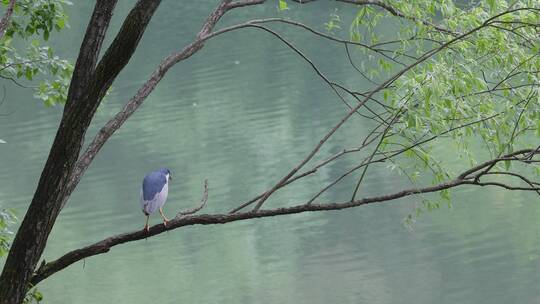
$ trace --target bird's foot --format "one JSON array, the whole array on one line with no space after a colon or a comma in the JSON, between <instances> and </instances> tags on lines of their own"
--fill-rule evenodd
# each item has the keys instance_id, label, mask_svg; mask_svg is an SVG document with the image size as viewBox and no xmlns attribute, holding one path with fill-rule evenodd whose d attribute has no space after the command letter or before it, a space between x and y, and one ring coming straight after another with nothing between
<instances>
[{"instance_id":1,"label":"bird's foot","mask_svg":"<svg viewBox=\"0 0 540 304\"><path fill-rule=\"evenodd\" d=\"M148 233L149 231L149 226L147 225L144 226L144 231Z\"/></svg>"},{"instance_id":2,"label":"bird's foot","mask_svg":"<svg viewBox=\"0 0 540 304\"><path fill-rule=\"evenodd\" d=\"M163 223L165 227L166 227L169 221L168 219L163 219Z\"/></svg>"}]
</instances>

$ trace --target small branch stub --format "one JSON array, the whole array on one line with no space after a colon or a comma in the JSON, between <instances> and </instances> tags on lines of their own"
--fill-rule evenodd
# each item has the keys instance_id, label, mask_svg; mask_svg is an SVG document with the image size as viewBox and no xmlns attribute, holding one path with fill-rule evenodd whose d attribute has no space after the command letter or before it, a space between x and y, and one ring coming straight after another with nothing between
<instances>
[{"instance_id":1,"label":"small branch stub","mask_svg":"<svg viewBox=\"0 0 540 304\"><path fill-rule=\"evenodd\" d=\"M204 208L207 202L208 198L208 181L206 178L204 181L204 189L203 196L199 205L193 208L178 212L178 213L175 218L179 218L183 216L193 214Z\"/></svg>"}]
</instances>

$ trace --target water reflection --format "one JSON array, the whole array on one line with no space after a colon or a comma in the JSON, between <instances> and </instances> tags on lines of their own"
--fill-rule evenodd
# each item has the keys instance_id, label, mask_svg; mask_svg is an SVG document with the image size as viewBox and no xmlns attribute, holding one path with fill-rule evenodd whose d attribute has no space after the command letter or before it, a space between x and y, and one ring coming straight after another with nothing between
<instances>
[{"instance_id":1,"label":"water reflection","mask_svg":"<svg viewBox=\"0 0 540 304\"><path fill-rule=\"evenodd\" d=\"M465 189L455 193L455 206L421 216L411 232L401 225L402 218L413 211L418 198L338 212L307 214L229 224L225 226L189 227L153 238L116 247L109 253L74 265L43 282L40 287L50 303L171 303L186 302L209 303L457 303L534 303L540 300L536 284L540 278L538 218L540 211L531 194ZM175 178L165 210L168 215L196 203L201 196L203 178L209 178L211 186L208 212L224 211L260 192L278 179L310 149L344 112L344 107L304 62L270 37L254 30L246 30L210 41L202 52L173 69L140 109L110 141L88 171L54 228L44 256L50 260L67 251L114 234L142 228L145 220L138 206L139 186L144 173L165 165L173 170ZM0 120L1 137L10 143L1 146L0 154L4 167L0 172L0 200L23 213L30 199L60 116L60 108L47 109L33 101L29 92L9 89L12 99L6 106L16 113ZM162 57L188 43L213 6L213 1L177 3L166 1L159 10L128 69L122 73L105 105L100 108L89 136L127 100L143 82ZM311 57L324 59L320 64L324 72L351 83L359 80L336 53L342 49L323 46L320 41L293 30L286 30L289 39L299 43ZM269 204L277 205L305 200L356 160L351 156L277 195ZM72 27L54 44L68 56L74 56L86 21L91 11L91 3L76 3L71 10ZM307 23L321 24L338 5L346 20L351 8L325 1L286 13ZM376 194L406 185L392 177L382 168L373 171L363 194ZM353 143L365 126L356 119L323 148L322 157L335 153L347 142ZM275 8L270 4L264 7L236 11L223 22L229 24L255 16L276 14ZM327 193L324 199L339 200L350 197L350 185L344 184ZM115 32L133 1L121 1L111 34ZM181 10L190 12L179 17Z\"/></svg>"}]
</instances>

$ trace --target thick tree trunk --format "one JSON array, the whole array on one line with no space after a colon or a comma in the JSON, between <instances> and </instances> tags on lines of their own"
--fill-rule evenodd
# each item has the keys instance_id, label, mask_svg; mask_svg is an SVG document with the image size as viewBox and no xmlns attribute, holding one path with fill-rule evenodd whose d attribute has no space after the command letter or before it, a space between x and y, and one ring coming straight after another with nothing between
<instances>
[{"instance_id":1,"label":"thick tree trunk","mask_svg":"<svg viewBox=\"0 0 540 304\"><path fill-rule=\"evenodd\" d=\"M93 71L98 57L99 51L115 5L117 0L97 1L83 41L71 83L68 98L62 119L31 204L17 233L6 261L0 280L0 303L22 303L27 290L30 278L45 247L48 236L59 213L62 201L66 198L67 194L64 190L80 151L86 130L92 117L84 116L78 109L76 105L89 100L82 100L88 83L91 79L89 71Z\"/></svg>"},{"instance_id":2,"label":"thick tree trunk","mask_svg":"<svg viewBox=\"0 0 540 304\"><path fill-rule=\"evenodd\" d=\"M29 282L44 249L50 232L65 200L69 197L71 191L67 186L83 143L86 131L98 106L106 91L119 73L128 62L136 48L152 16L161 0L140 0L126 18L120 31L100 62L96 65L103 40L117 0L98 0L83 40L75 68L63 116L33 199L15 238L0 277L0 304L21 304L29 286Z\"/></svg>"}]
</instances>

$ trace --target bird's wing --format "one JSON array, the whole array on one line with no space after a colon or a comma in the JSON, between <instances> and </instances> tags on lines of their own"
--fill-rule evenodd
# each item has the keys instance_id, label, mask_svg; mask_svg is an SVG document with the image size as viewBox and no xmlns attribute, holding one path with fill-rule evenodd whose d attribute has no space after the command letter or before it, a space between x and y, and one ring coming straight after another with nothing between
<instances>
[{"instance_id":1,"label":"bird's wing","mask_svg":"<svg viewBox=\"0 0 540 304\"><path fill-rule=\"evenodd\" d=\"M162 207L165 202L167 198L168 190L167 180L166 175L160 172L152 172L146 176L143 180L143 185L142 185L140 202L143 213L148 215L154 213L157 209Z\"/></svg>"},{"instance_id":2,"label":"bird's wing","mask_svg":"<svg viewBox=\"0 0 540 304\"><path fill-rule=\"evenodd\" d=\"M143 199L147 201L154 199L157 193L161 192L163 188L167 182L166 176L160 172L153 172L145 176L143 180L142 190L143 194Z\"/></svg>"}]
</instances>

